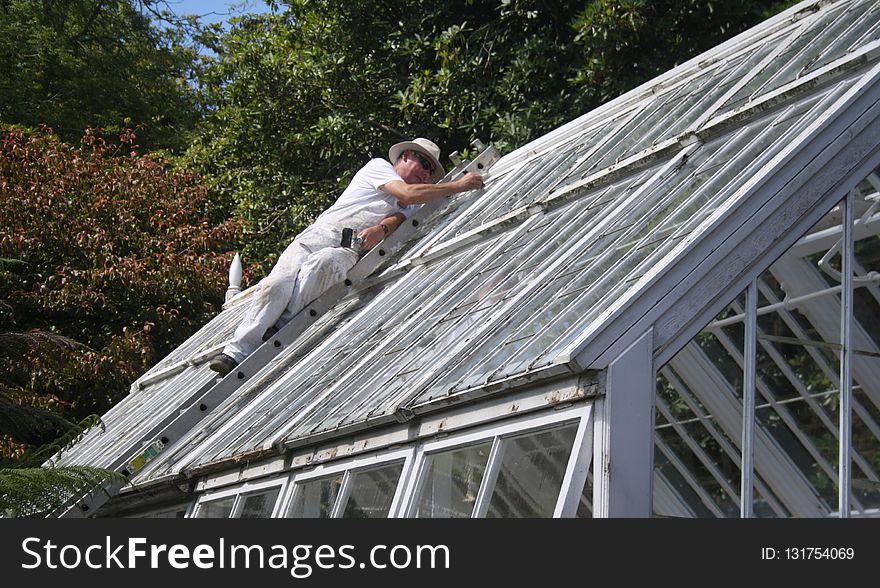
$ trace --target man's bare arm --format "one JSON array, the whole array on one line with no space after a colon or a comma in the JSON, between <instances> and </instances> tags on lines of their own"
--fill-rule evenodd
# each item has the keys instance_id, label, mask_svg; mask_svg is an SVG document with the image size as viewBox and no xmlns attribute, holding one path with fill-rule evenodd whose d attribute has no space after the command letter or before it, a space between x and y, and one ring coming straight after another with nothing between
<instances>
[{"instance_id":1,"label":"man's bare arm","mask_svg":"<svg viewBox=\"0 0 880 588\"><path fill-rule=\"evenodd\" d=\"M475 173L467 173L461 179L451 182L436 184L411 184L398 180L389 182L381 186L382 190L394 197L403 205L424 204L457 193L481 188L484 182L482 175Z\"/></svg>"}]
</instances>

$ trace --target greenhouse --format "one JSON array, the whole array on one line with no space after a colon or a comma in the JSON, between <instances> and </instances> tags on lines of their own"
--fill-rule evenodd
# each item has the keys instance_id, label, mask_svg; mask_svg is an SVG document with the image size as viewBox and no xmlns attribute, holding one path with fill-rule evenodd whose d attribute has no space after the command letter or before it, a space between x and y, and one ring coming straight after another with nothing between
<instances>
[{"instance_id":1,"label":"greenhouse","mask_svg":"<svg viewBox=\"0 0 880 588\"><path fill-rule=\"evenodd\" d=\"M454 196L440 207L423 209L354 268L346 281L316 301L220 382L206 363L230 336L253 290L232 296L218 316L133 384L131 393L103 417L107 429L93 432L57 462L125 470L130 483L74 502L62 516L223 517L868 517L880 513L880 24L880 0L806 1L511 153L499 156L490 145L447 176L478 168L487 178L484 190Z\"/></svg>"}]
</instances>

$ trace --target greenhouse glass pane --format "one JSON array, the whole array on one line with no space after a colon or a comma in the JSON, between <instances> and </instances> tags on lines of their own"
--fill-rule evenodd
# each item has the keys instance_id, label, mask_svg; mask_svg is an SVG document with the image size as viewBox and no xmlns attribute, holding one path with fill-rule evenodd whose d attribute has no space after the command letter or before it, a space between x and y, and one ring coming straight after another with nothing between
<instances>
[{"instance_id":1,"label":"greenhouse glass pane","mask_svg":"<svg viewBox=\"0 0 880 588\"><path fill-rule=\"evenodd\" d=\"M711 326L693 340L660 371L664 378L658 381L658 410L671 418L664 423L658 418L658 443L669 463L663 473L671 489L687 483L687 492L678 492L694 514L709 509L713 516L740 517L739 497L741 481L742 393L743 367L742 336L743 324L720 327ZM753 506L756 516L785 516L789 514L773 492L773 487L781 484L777 478L770 483L762 478L762 468L756 467L753 477ZM741 307L743 303L741 295L729 308L719 314L716 320L733 321L742 319ZM768 413L769 407L758 407L759 420L762 410ZM681 479L677 482L671 470L677 471ZM755 438L761 444L761 436Z\"/></svg>"},{"instance_id":2,"label":"greenhouse glass pane","mask_svg":"<svg viewBox=\"0 0 880 588\"><path fill-rule=\"evenodd\" d=\"M654 117L674 109L676 96L674 91L654 97L647 98L639 110L620 128L615 130L614 134L606 140L602 150L596 153L581 164L576 172L582 177L608 167L618 162L622 155L632 148L642 136L639 130L652 123ZM680 92L683 87L679 86L676 90Z\"/></svg>"},{"instance_id":3,"label":"greenhouse glass pane","mask_svg":"<svg viewBox=\"0 0 880 588\"><path fill-rule=\"evenodd\" d=\"M231 496L225 498L201 503L198 508L195 518L229 518L235 500L235 496Z\"/></svg>"},{"instance_id":4,"label":"greenhouse glass pane","mask_svg":"<svg viewBox=\"0 0 880 588\"><path fill-rule=\"evenodd\" d=\"M402 291L404 297L397 306L390 309L392 315L381 324L388 324L387 329L356 329L358 324L373 325L379 320L376 316L362 316L350 331L353 335L347 339L336 355L336 364L329 366L324 374L336 384L334 397L315 408L315 416L309 419L310 426L341 412L357 412L356 405L382 405L382 400L398 392L408 379L418 375L418 362L436 363L436 355L430 355L427 351L438 336L456 325L443 319L450 308L454 308L471 289L481 285L480 276L484 267L473 259L495 244L494 239L475 247L469 248L464 255L452 256L426 269L418 281L430 287ZM353 365L363 361L365 355L371 359L369 369L353 369ZM399 384L397 388L383 382L396 379Z\"/></svg>"},{"instance_id":5,"label":"greenhouse glass pane","mask_svg":"<svg viewBox=\"0 0 880 588\"><path fill-rule=\"evenodd\" d=\"M350 483L351 487L350 493L342 517L347 518L387 518L403 467L403 461L380 468L353 473Z\"/></svg>"},{"instance_id":6,"label":"greenhouse glass pane","mask_svg":"<svg viewBox=\"0 0 880 588\"><path fill-rule=\"evenodd\" d=\"M674 466L660 451L655 443L654 460L654 476L652 506L652 514L656 517L673 517L678 518L691 517L710 518L716 515L713 511L706 509L699 497L687 483L680 472ZM671 495L667 498L662 495L667 492Z\"/></svg>"},{"instance_id":7,"label":"greenhouse glass pane","mask_svg":"<svg viewBox=\"0 0 880 588\"><path fill-rule=\"evenodd\" d=\"M507 182L503 187L491 186L494 193L491 197L481 200L487 204L479 210L469 210L467 214L467 222L462 223L456 228L455 237L513 211L546 197L552 187L568 175L584 148L582 143L565 145L543 157L529 162L525 170L502 180Z\"/></svg>"},{"instance_id":8,"label":"greenhouse glass pane","mask_svg":"<svg viewBox=\"0 0 880 588\"><path fill-rule=\"evenodd\" d=\"M620 217L588 242L572 248L568 259L518 311L519 319L500 330L483 345L485 359L476 366L462 366L462 370L474 374L456 386L463 389L479 382L483 374L490 373L492 379L524 370L566 330L577 336L592 319L631 285L632 274L651 267L701 220L717 207L726 185L789 130L795 119L776 125L755 123L754 133L745 130L706 145L697 151L662 184L663 188L648 191L620 212ZM521 324L528 328L540 324L541 330L533 337L516 328ZM506 363L510 364L496 374L491 374Z\"/></svg>"},{"instance_id":9,"label":"greenhouse glass pane","mask_svg":"<svg viewBox=\"0 0 880 588\"><path fill-rule=\"evenodd\" d=\"M287 518L329 518L339 492L344 474L340 473L334 476L295 484L294 499L287 513Z\"/></svg>"},{"instance_id":10,"label":"greenhouse glass pane","mask_svg":"<svg viewBox=\"0 0 880 588\"><path fill-rule=\"evenodd\" d=\"M576 432L577 425L565 427L502 441L502 458L499 471L486 513L486 518L548 518L552 517Z\"/></svg>"},{"instance_id":11,"label":"greenhouse glass pane","mask_svg":"<svg viewBox=\"0 0 880 588\"><path fill-rule=\"evenodd\" d=\"M758 278L759 300L757 334L754 505L756 517L833 515L838 501L838 459L840 331L841 299L839 294L841 259L839 252L842 210L836 205ZM674 489L694 513L698 512L695 497L709 508L705 498L738 495L742 397L743 301L741 295L659 372L657 395L657 427L658 473L665 477L664 493ZM867 279L879 265L878 228L871 220L880 207L874 204L880 179L870 177L877 185L867 181L860 184L855 199L856 222L853 378L852 508L855 514L873 514L880 504L879 466L880 460L880 356L874 334L880 314L880 291ZM738 516L738 506L718 502L725 516ZM710 434L717 428L723 435Z\"/></svg>"},{"instance_id":12,"label":"greenhouse glass pane","mask_svg":"<svg viewBox=\"0 0 880 588\"><path fill-rule=\"evenodd\" d=\"M819 18L808 24L807 29L802 31L800 27L802 21L790 37L782 42L788 44L784 51L768 64L759 72L734 96L726 104L724 110L731 110L738 107L796 79L804 69L816 60L823 53L824 49L843 33L847 27L846 12L839 6L832 6L819 14Z\"/></svg>"},{"instance_id":13,"label":"greenhouse glass pane","mask_svg":"<svg viewBox=\"0 0 880 588\"><path fill-rule=\"evenodd\" d=\"M806 66L804 74L814 71L854 50L880 38L880 3L876 0L864 0L847 10L846 18L849 22L848 27L829 44L820 54L815 57L813 62Z\"/></svg>"},{"instance_id":14,"label":"greenhouse glass pane","mask_svg":"<svg viewBox=\"0 0 880 588\"><path fill-rule=\"evenodd\" d=\"M852 470L852 496L866 509L876 512L880 507L880 407L880 283L875 279L880 271L880 177L877 169L854 191L855 213L854 243L853 342L854 355L852 361L853 385L853 452L862 460L856 462Z\"/></svg>"},{"instance_id":15,"label":"greenhouse glass pane","mask_svg":"<svg viewBox=\"0 0 880 588\"><path fill-rule=\"evenodd\" d=\"M836 503L837 490L832 477L836 477L837 463L837 443L832 433L819 423L813 423L817 428L812 436L802 429L794 429L780 417L779 412L765 405L756 408L756 426L769 435L791 463L802 473L826 504ZM804 417L803 403L796 403L791 406L784 405L787 414L792 416L796 424L806 428L809 424ZM755 450L755 464L770 462L771 456L767 448L760 445ZM796 435L796 430L801 436Z\"/></svg>"},{"instance_id":16,"label":"greenhouse glass pane","mask_svg":"<svg viewBox=\"0 0 880 588\"><path fill-rule=\"evenodd\" d=\"M575 518L593 518L593 464L591 463L586 482L583 489L581 495L576 512Z\"/></svg>"},{"instance_id":17,"label":"greenhouse glass pane","mask_svg":"<svg viewBox=\"0 0 880 588\"><path fill-rule=\"evenodd\" d=\"M435 293L434 299L419 308L399 308L400 317L410 317L398 327L399 336L388 337L387 346L394 346L378 357L364 377L351 380L350 394L355 395L362 389L374 390L372 399L390 398L409 393L413 388L413 382L432 374L441 373L441 362L456 360L456 348L471 341L482 326L490 324L520 291L521 286L550 259L552 252L576 237L582 230L584 220L598 213L603 205L598 203L591 211L584 211L572 206L557 209L549 213L554 222L547 222L544 216L532 217L513 232L498 240L498 247L486 252L482 264L458 263L454 273L458 279L446 289ZM401 359L393 362L387 356L392 350ZM590 197L598 200L604 197L604 190Z\"/></svg>"},{"instance_id":18,"label":"greenhouse glass pane","mask_svg":"<svg viewBox=\"0 0 880 588\"><path fill-rule=\"evenodd\" d=\"M647 96L633 115L611 134L606 133L603 147L582 162L572 176L582 178L611 166L626 158L683 132L744 75L772 50L772 41L746 52L742 52L701 68L697 73L666 88L657 91L656 95ZM771 34L770 40L779 38Z\"/></svg>"},{"instance_id":19,"label":"greenhouse glass pane","mask_svg":"<svg viewBox=\"0 0 880 588\"><path fill-rule=\"evenodd\" d=\"M238 516L240 518L268 518L271 516L275 503L280 491L280 486L260 493L249 494L243 498L243 505Z\"/></svg>"},{"instance_id":20,"label":"greenhouse glass pane","mask_svg":"<svg viewBox=\"0 0 880 588\"><path fill-rule=\"evenodd\" d=\"M377 405L374 395L385 391L364 381L381 377L385 370L399 368L398 360L406 350L396 333L408 336L405 319L431 307L440 291L461 277L459 264L473 268L479 265L468 261L483 251L479 246L444 260L445 264L437 264L411 272L404 278L424 284L426 288L402 287L393 289L370 313L361 313L348 324L346 337L338 338L333 350L315 356L316 363L304 365L279 380L284 393L276 396L281 404L271 412L279 427L287 426L291 415L300 410L302 405L310 402L309 390L314 390L318 382L327 382L319 388L322 394L331 393L327 400L315 406L309 418L302 419L302 425L290 433L295 436L320 430L324 421L348 414L353 405ZM370 357L370 370L359 369L356 365L364 360L364 356ZM387 325L380 329L375 329L375 324Z\"/></svg>"},{"instance_id":21,"label":"greenhouse glass pane","mask_svg":"<svg viewBox=\"0 0 880 588\"><path fill-rule=\"evenodd\" d=\"M582 197L593 206L585 206L583 202L570 203L550 211L527 230L519 233L501 259L506 259L510 255L509 264L497 268L493 273L495 280L504 280L501 284L510 284L504 296L499 299L496 292L480 288L475 289L473 295L482 302L475 309L485 309L487 303L498 302L490 319L477 324L479 331L465 324L466 342L484 340L504 324L497 319L502 318L505 308L514 313L525 304L529 307L539 303L530 296L523 297L541 283L540 277L549 273L555 258L553 252L562 249L571 249L573 255L580 251L579 244L598 215L609 208L634 185L649 175L650 171L627 179L601 190L584 191ZM471 369L482 370L479 366L470 365L466 363L453 370L435 370L443 381L452 383L459 371ZM493 353L500 352L506 356L513 352L513 345L502 349L493 349ZM457 364L466 356L447 354L448 360ZM443 347L447 348L463 339L447 339L443 340ZM467 320L466 315L458 321Z\"/></svg>"},{"instance_id":22,"label":"greenhouse glass pane","mask_svg":"<svg viewBox=\"0 0 880 588\"><path fill-rule=\"evenodd\" d=\"M582 264L577 276L562 272L556 277L566 288L551 284L530 298L530 304L522 308L520 315L509 322L512 326L487 343L485 355L493 368L510 363L491 377L490 381L520 372L530 366L549 365L560 351L583 338L602 313L626 297L627 290L648 271L662 265L663 258L705 220L719 209L731 205L729 199L738 194L744 178L751 177L810 123L812 108L822 109L814 98L803 102L792 110L777 114L769 120L757 121L736 135L719 139L702 147L661 188L646 195L625 219L628 223L622 226L623 220L588 247L583 248L583 255L572 259L572 265ZM539 324L544 326L539 335L517 345L518 352L499 357L492 351L522 337L516 329L517 324ZM845 88L839 87L820 98L822 105L836 99ZM539 313L527 316L536 306Z\"/></svg>"},{"instance_id":23,"label":"greenhouse glass pane","mask_svg":"<svg viewBox=\"0 0 880 588\"><path fill-rule=\"evenodd\" d=\"M854 415L853 422L853 451L863 458L862 462L856 464L852 471L852 487L854 499L859 501L865 509L870 509L880 513L880 486L878 474L880 467L880 411L862 387L854 387L853 394ZM880 359L872 357L873 369L880 369Z\"/></svg>"},{"instance_id":24,"label":"greenhouse glass pane","mask_svg":"<svg viewBox=\"0 0 880 588\"><path fill-rule=\"evenodd\" d=\"M655 110L646 110L651 116L640 116L629 123L621 132L627 138L616 145L614 149L604 150L602 159L585 162L577 171L582 174L588 171L602 169L614 163L683 133L732 87L753 70L775 47L777 42L788 32L771 36L760 46L731 57L700 72L699 77L686 82L663 95L661 106Z\"/></svg>"},{"instance_id":25,"label":"greenhouse glass pane","mask_svg":"<svg viewBox=\"0 0 880 588\"><path fill-rule=\"evenodd\" d=\"M412 516L420 518L467 518L471 516L492 445L492 441L479 445L454 449L440 453L430 455L426 458L424 479L417 496L416 508Z\"/></svg>"},{"instance_id":26,"label":"greenhouse glass pane","mask_svg":"<svg viewBox=\"0 0 880 588\"><path fill-rule=\"evenodd\" d=\"M744 396L744 361L745 325L743 320L734 324L701 333L695 338L702 352L710 358L714 366L725 379L736 399L741 402ZM730 307L740 316L744 308L744 304L735 304Z\"/></svg>"},{"instance_id":27,"label":"greenhouse glass pane","mask_svg":"<svg viewBox=\"0 0 880 588\"><path fill-rule=\"evenodd\" d=\"M680 459L680 449L676 450L665 438L655 442L654 463L655 475L660 476L668 487L689 512L699 517L717 517L732 516L736 511L736 506L731 498L731 493L724 490L713 477L704 475L702 464L691 464L702 474L702 480L687 466L687 462ZM658 515L667 515L666 511L657 511L658 499L655 486L654 508ZM725 506L723 510L716 502L723 502ZM693 457L693 455L686 452L684 456ZM666 436L673 434L667 431ZM673 437L668 441L674 441Z\"/></svg>"}]
</instances>

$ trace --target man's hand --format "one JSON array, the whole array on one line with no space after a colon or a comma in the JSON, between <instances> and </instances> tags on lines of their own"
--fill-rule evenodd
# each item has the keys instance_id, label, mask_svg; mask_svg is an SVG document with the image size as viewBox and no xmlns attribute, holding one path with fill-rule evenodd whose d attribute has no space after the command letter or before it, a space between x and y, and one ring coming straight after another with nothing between
<instances>
[{"instance_id":1,"label":"man's hand","mask_svg":"<svg viewBox=\"0 0 880 588\"><path fill-rule=\"evenodd\" d=\"M482 188L484 184L484 179L480 174L471 172L472 173L465 173L462 178L459 179L451 183L458 188L457 192L464 192Z\"/></svg>"},{"instance_id":2,"label":"man's hand","mask_svg":"<svg viewBox=\"0 0 880 588\"><path fill-rule=\"evenodd\" d=\"M370 250L383 240L385 236L391 232L391 230L386 223L384 230L381 222L379 225L375 225L363 230L358 233L358 236L361 240L361 246L364 251Z\"/></svg>"}]
</instances>

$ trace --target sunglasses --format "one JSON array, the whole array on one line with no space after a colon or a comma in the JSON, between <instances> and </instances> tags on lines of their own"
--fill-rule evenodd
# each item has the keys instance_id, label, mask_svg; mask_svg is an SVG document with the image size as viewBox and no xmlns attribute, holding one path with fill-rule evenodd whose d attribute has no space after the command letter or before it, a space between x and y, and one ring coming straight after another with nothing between
<instances>
[{"instance_id":1,"label":"sunglasses","mask_svg":"<svg viewBox=\"0 0 880 588\"><path fill-rule=\"evenodd\" d=\"M433 173L434 167L430 160L429 160L424 156L416 151L412 151L413 156L417 159L423 168L428 172Z\"/></svg>"}]
</instances>

